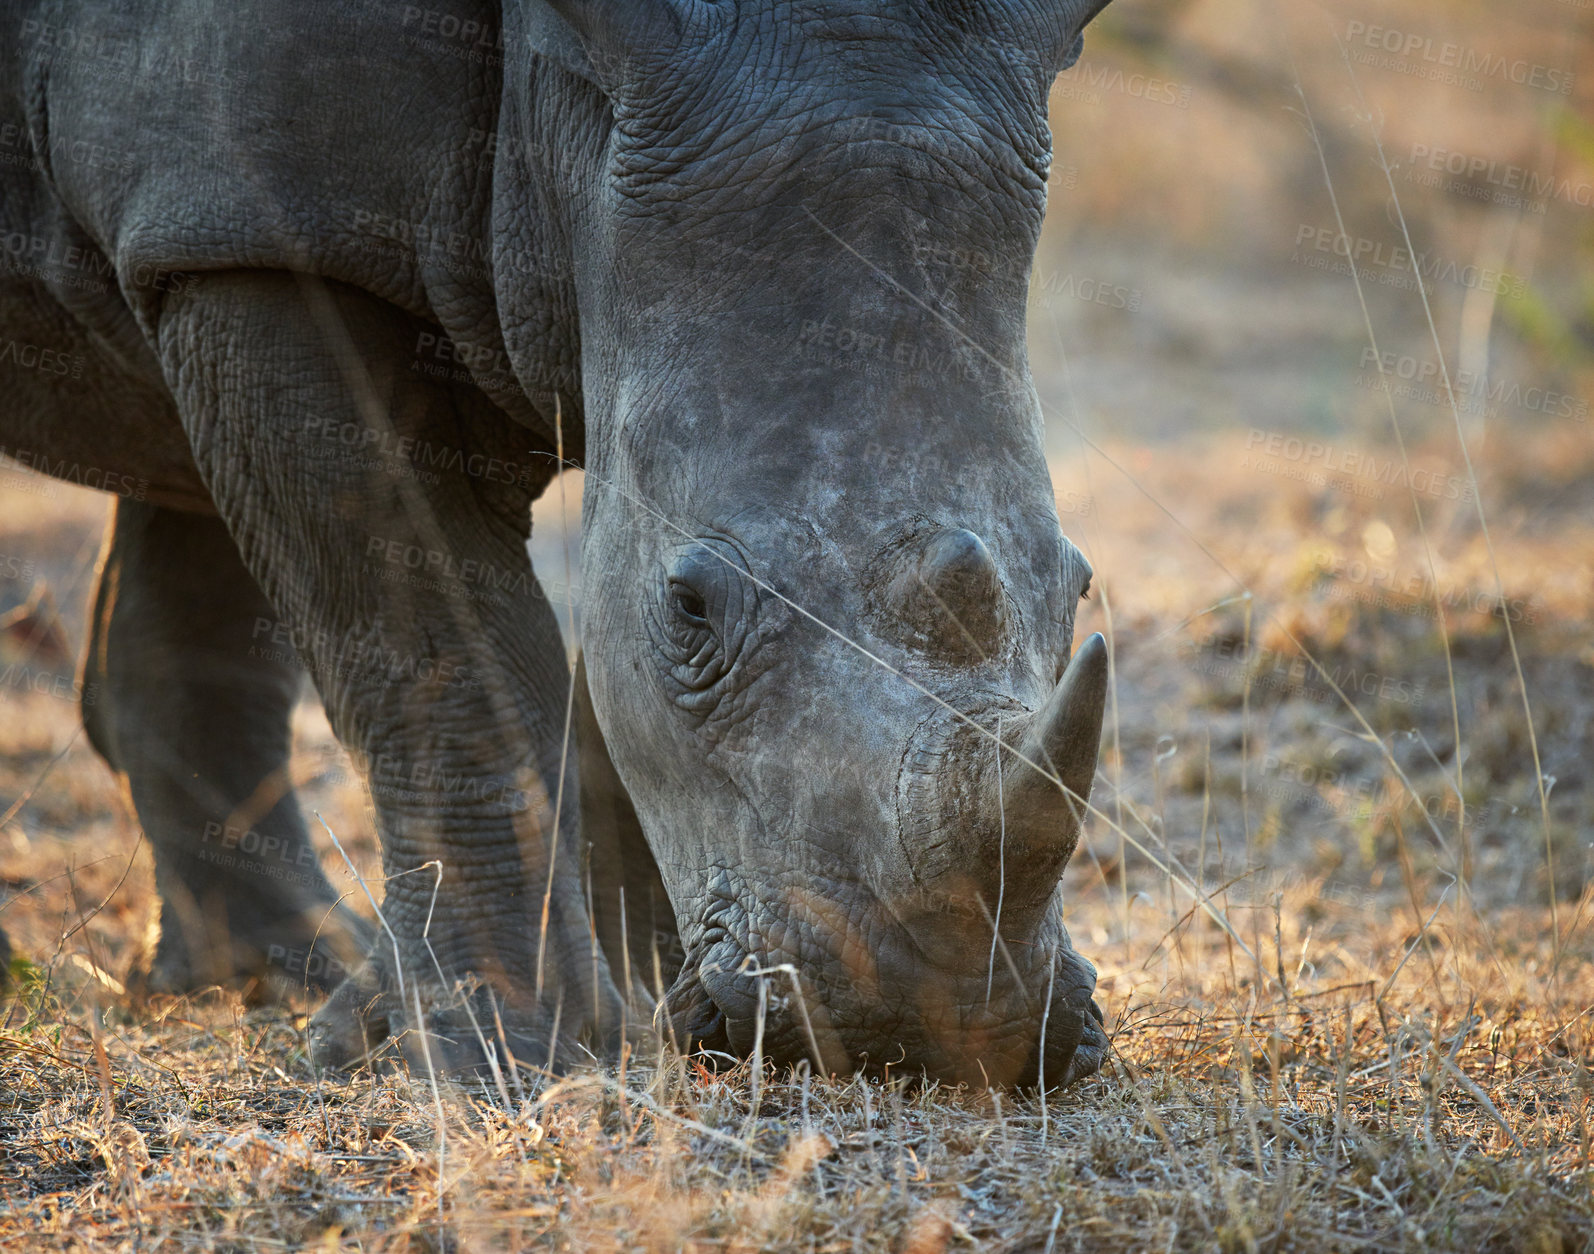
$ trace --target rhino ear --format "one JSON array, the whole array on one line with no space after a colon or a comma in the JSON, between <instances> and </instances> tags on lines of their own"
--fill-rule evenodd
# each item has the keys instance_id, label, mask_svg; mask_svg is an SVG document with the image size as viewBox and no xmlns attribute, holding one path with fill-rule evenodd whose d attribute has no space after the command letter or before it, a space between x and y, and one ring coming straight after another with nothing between
<instances>
[{"instance_id":1,"label":"rhino ear","mask_svg":"<svg viewBox=\"0 0 1594 1254\"><path fill-rule=\"evenodd\" d=\"M1080 59L1084 45L1084 29L1107 5L1111 0L1067 0L1067 8L1079 11L1069 15L1075 33L1067 52L1057 67L1059 72L1069 69Z\"/></svg>"},{"instance_id":2,"label":"rhino ear","mask_svg":"<svg viewBox=\"0 0 1594 1254\"><path fill-rule=\"evenodd\" d=\"M1065 71L1073 67L1077 62L1082 54L1084 46L1084 37L1082 33L1076 36L1070 48L1057 68L1059 72Z\"/></svg>"},{"instance_id":3,"label":"rhino ear","mask_svg":"<svg viewBox=\"0 0 1594 1254\"><path fill-rule=\"evenodd\" d=\"M552 4L541 2L526 5L525 31L530 50L539 57L552 62L575 75L601 85L595 66L579 36Z\"/></svg>"}]
</instances>

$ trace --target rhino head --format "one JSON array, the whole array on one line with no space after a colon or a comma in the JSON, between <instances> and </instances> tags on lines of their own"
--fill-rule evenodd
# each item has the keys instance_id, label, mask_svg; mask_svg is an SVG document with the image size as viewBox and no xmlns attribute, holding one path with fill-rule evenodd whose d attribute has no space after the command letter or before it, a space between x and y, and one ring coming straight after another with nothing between
<instances>
[{"instance_id":1,"label":"rhino head","mask_svg":"<svg viewBox=\"0 0 1594 1254\"><path fill-rule=\"evenodd\" d=\"M674 909L686 957L663 1008L677 1032L708 1046L835 1069L892 1067L973 1082L1062 1082L1096 1068L1106 1044L1091 999L1095 972L1070 948L1058 895L1095 769L1108 667L1099 636L1072 653L1075 611L1091 569L1059 528L1025 348L1026 284L1044 213L1050 153L1046 95L1101 0L552 0L613 113L607 148L575 241L586 397L583 639L592 708Z\"/></svg>"}]
</instances>

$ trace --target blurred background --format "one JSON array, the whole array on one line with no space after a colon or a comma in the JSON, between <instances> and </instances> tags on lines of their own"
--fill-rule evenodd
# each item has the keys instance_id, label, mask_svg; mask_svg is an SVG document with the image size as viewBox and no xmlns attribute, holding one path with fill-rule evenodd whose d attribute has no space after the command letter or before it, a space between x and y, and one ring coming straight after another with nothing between
<instances>
[{"instance_id":1,"label":"blurred background","mask_svg":"<svg viewBox=\"0 0 1594 1254\"><path fill-rule=\"evenodd\" d=\"M1055 166L1030 308L1032 366L1043 399L1060 519L1098 572L1080 627L1110 635L1116 692L1091 824L1068 879L1077 945L1102 965L1104 1002L1118 1014L1133 991L1175 978L1162 939L1206 896L1242 935L1276 937L1309 979L1350 978L1388 957L1356 949L1370 918L1420 921L1443 902L1463 903L1523 938L1576 937L1588 898L1594 830L1594 413L1594 7L1585 2L1157 0L1118 0L1091 29L1083 58L1054 88ZM147 854L113 781L78 732L76 660L107 498L0 463L0 922L23 952L114 988L137 959L155 915ZM362 790L310 697L299 716L297 776L303 793L373 876L378 863ZM535 558L559 605L579 513L580 477L568 476L538 507ZM579 605L579 554L572 552L570 605Z\"/></svg>"},{"instance_id":2,"label":"blurred background","mask_svg":"<svg viewBox=\"0 0 1594 1254\"><path fill-rule=\"evenodd\" d=\"M1246 0L1155 0L1110 7L1055 95L1056 172L1032 304L1032 356L1045 403L1062 521L1095 564L1102 593L1085 625L1115 629L1119 725L1097 796L1151 852L1243 903L1307 887L1305 910L1350 905L1382 916L1387 894L1423 914L1446 893L1487 910L1546 910L1515 924L1542 939L1553 899L1563 928L1588 887L1594 806L1587 773L1594 744L1594 269L1594 8L1576 3L1251 3ZM1097 830L1098 868L1076 868L1082 886L1115 878L1116 835ZM1143 859L1130 847L1118 917L1124 928Z\"/></svg>"}]
</instances>

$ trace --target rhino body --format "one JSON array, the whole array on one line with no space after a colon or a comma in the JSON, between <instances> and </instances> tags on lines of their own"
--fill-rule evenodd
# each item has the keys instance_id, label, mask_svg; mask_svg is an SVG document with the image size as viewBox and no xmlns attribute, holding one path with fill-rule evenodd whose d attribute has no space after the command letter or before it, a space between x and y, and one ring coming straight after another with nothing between
<instances>
[{"instance_id":1,"label":"rhino body","mask_svg":"<svg viewBox=\"0 0 1594 1254\"><path fill-rule=\"evenodd\" d=\"M125 782L155 856L162 931L146 979L156 990L260 976L329 988L312 1036L322 1062L347 1064L396 1033L458 1068L504 1053L559 1066L647 1015L683 1043L836 1069L894 1067L975 1082L1065 1082L1097 1068L1105 1048L1091 967L1069 945L1058 889L1094 774L1107 662L1098 637L1069 655L1089 568L1058 527L1024 352L1025 286L1046 198L1048 85L1077 52L1096 0L504 0L501 6L235 0L6 0L0 7L0 336L0 441L11 460L115 494L84 666L90 740ZM385 929L375 944L321 874L289 776L289 720L306 671L368 783L383 849ZM582 662L572 676L553 609L527 558L531 504L565 465L585 468Z\"/></svg>"}]
</instances>

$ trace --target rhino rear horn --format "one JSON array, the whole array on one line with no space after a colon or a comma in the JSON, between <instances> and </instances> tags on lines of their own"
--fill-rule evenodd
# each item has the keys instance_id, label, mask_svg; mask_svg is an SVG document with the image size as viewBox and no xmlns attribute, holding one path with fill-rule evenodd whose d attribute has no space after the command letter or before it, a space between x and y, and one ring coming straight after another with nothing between
<instances>
[{"instance_id":1,"label":"rhino rear horn","mask_svg":"<svg viewBox=\"0 0 1594 1254\"><path fill-rule=\"evenodd\" d=\"M999 571L989 549L977 535L965 529L947 529L933 536L893 582L891 598L907 626L927 644L953 661L979 662L998 652L1006 620L1005 596Z\"/></svg>"}]
</instances>

